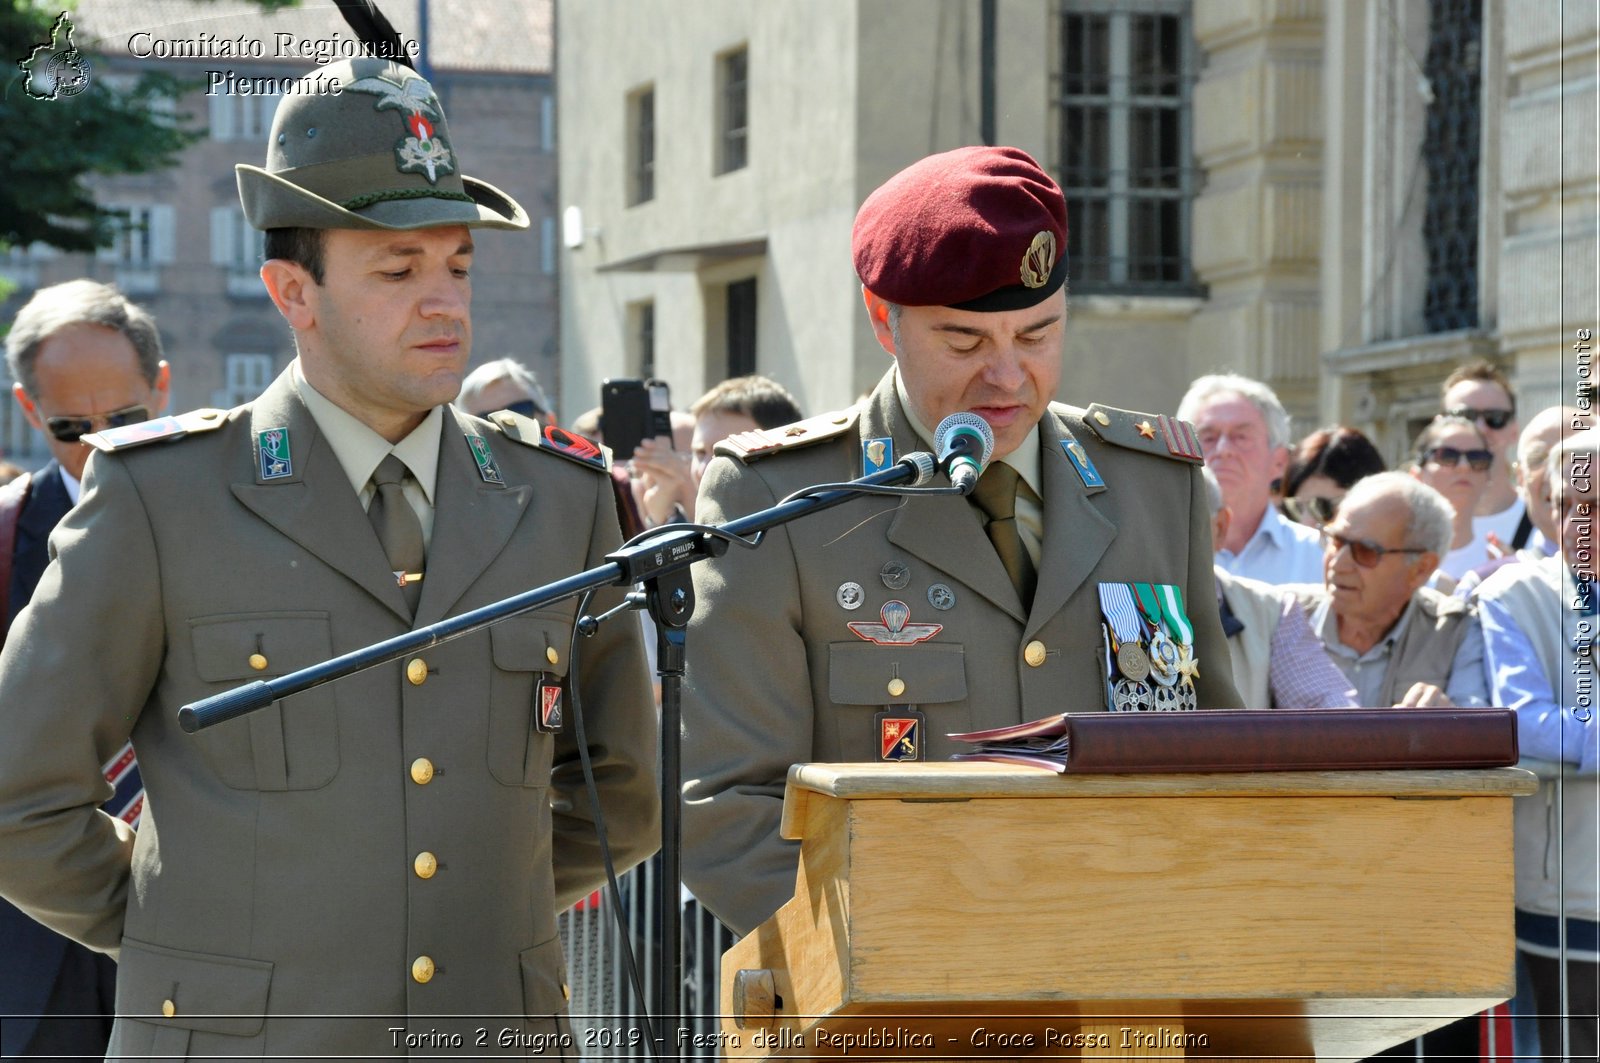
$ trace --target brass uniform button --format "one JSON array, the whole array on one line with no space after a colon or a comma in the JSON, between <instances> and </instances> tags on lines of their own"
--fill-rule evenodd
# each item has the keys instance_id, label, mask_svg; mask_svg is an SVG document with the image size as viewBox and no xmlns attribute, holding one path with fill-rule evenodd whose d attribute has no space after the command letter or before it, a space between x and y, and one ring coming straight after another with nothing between
<instances>
[{"instance_id":1,"label":"brass uniform button","mask_svg":"<svg viewBox=\"0 0 1600 1063\"><path fill-rule=\"evenodd\" d=\"M905 682L901 679L897 677L890 680L887 686L887 691L891 697L899 697L905 692L906 686Z\"/></svg>"},{"instance_id":2,"label":"brass uniform button","mask_svg":"<svg viewBox=\"0 0 1600 1063\"><path fill-rule=\"evenodd\" d=\"M162 1013L164 1017L171 1018L175 1016L176 1012L176 1006L174 1001L170 999L165 999L162 1004Z\"/></svg>"},{"instance_id":3,"label":"brass uniform button","mask_svg":"<svg viewBox=\"0 0 1600 1063\"><path fill-rule=\"evenodd\" d=\"M413 685L420 686L426 682L428 675L428 668L426 662L421 658L414 658L407 662L405 672L407 680Z\"/></svg>"},{"instance_id":4,"label":"brass uniform button","mask_svg":"<svg viewBox=\"0 0 1600 1063\"><path fill-rule=\"evenodd\" d=\"M1103 412L1098 411L1094 414L1094 418L1102 427L1109 427L1111 423L1110 418Z\"/></svg>"},{"instance_id":5,"label":"brass uniform button","mask_svg":"<svg viewBox=\"0 0 1600 1063\"><path fill-rule=\"evenodd\" d=\"M432 878L436 872L438 865L436 857L431 852L423 851L414 859L414 872L420 878L426 880Z\"/></svg>"},{"instance_id":6,"label":"brass uniform button","mask_svg":"<svg viewBox=\"0 0 1600 1063\"><path fill-rule=\"evenodd\" d=\"M249 666L254 670L259 671L264 671L268 666L268 659L263 655L259 653L254 653L249 656L248 661Z\"/></svg>"},{"instance_id":7,"label":"brass uniform button","mask_svg":"<svg viewBox=\"0 0 1600 1063\"><path fill-rule=\"evenodd\" d=\"M414 760L410 767L410 774L413 781L418 785L426 785L434 778L435 768L431 761L426 757Z\"/></svg>"},{"instance_id":8,"label":"brass uniform button","mask_svg":"<svg viewBox=\"0 0 1600 1063\"><path fill-rule=\"evenodd\" d=\"M414 980L420 984L426 984L435 976L435 962L429 957L425 955L416 958L411 967L411 973Z\"/></svg>"},{"instance_id":9,"label":"brass uniform button","mask_svg":"<svg viewBox=\"0 0 1600 1063\"><path fill-rule=\"evenodd\" d=\"M551 665L555 665L559 663L559 652L553 647L547 647L546 654L546 659Z\"/></svg>"},{"instance_id":10,"label":"brass uniform button","mask_svg":"<svg viewBox=\"0 0 1600 1063\"><path fill-rule=\"evenodd\" d=\"M571 997L571 992L570 987L565 981L562 985L562 991L564 1000L570 1001Z\"/></svg>"},{"instance_id":11,"label":"brass uniform button","mask_svg":"<svg viewBox=\"0 0 1600 1063\"><path fill-rule=\"evenodd\" d=\"M1030 667L1039 667L1046 661L1047 653L1045 645L1041 641L1033 640L1024 649L1024 660Z\"/></svg>"}]
</instances>

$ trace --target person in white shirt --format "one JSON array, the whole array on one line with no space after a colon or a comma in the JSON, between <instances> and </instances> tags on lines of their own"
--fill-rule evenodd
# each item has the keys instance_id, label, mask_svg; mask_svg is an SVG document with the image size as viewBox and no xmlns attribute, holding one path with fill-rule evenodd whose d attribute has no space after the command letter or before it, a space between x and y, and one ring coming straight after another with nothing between
<instances>
[{"instance_id":1,"label":"person in white shirt","mask_svg":"<svg viewBox=\"0 0 1600 1063\"><path fill-rule=\"evenodd\" d=\"M1470 420L1481 431L1494 456L1486 488L1474 511L1474 548L1483 554L1475 564L1487 559L1492 546L1495 553L1508 553L1527 545L1533 530L1525 502L1518 496L1510 470L1521 429L1516 414L1516 402L1508 377L1489 361L1477 360L1459 367L1446 378L1441 388L1441 413Z\"/></svg>"},{"instance_id":2,"label":"person in white shirt","mask_svg":"<svg viewBox=\"0 0 1600 1063\"><path fill-rule=\"evenodd\" d=\"M1207 464L1221 485L1224 503L1234 516L1224 541L1217 544L1216 563L1228 573L1272 584L1319 582L1322 570L1322 546L1316 530L1285 519L1272 503L1272 484L1284 474L1289 458L1289 418L1273 390L1256 380L1234 374L1203 375L1193 382L1178 407L1178 417L1195 425Z\"/></svg>"},{"instance_id":3,"label":"person in white shirt","mask_svg":"<svg viewBox=\"0 0 1600 1063\"><path fill-rule=\"evenodd\" d=\"M1487 559L1487 552L1482 542L1474 537L1472 514L1486 488L1494 455L1483 435L1467 419L1439 414L1419 434L1413 445L1412 475L1444 496L1453 510L1452 533L1448 551L1442 558L1433 585L1446 593L1452 591L1457 581L1471 569Z\"/></svg>"},{"instance_id":4,"label":"person in white shirt","mask_svg":"<svg viewBox=\"0 0 1600 1063\"><path fill-rule=\"evenodd\" d=\"M1576 407L1563 405L1548 407L1532 417L1519 438L1513 474L1517 489L1526 507L1533 530L1525 546L1478 565L1459 580L1454 593L1458 596L1469 596L1483 580L1503 566L1521 561L1534 563L1557 551L1560 535L1552 509L1553 503L1547 460L1552 449L1568 436L1593 426L1593 416Z\"/></svg>"}]
</instances>

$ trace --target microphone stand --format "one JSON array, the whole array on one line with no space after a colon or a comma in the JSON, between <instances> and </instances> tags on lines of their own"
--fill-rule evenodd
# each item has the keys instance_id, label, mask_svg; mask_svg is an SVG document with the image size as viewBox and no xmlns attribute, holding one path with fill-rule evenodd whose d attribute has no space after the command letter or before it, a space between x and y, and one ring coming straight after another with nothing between
<instances>
[{"instance_id":1,"label":"microphone stand","mask_svg":"<svg viewBox=\"0 0 1600 1063\"><path fill-rule=\"evenodd\" d=\"M767 530L843 503L863 492L925 482L933 473L932 455L912 454L885 470L841 484L811 488L773 506L717 526L667 526L641 536L607 556L606 564L276 678L254 681L179 708L179 727L189 734L267 707L280 699L459 638L502 620L607 586L644 584L647 604L658 629L658 674L662 683L661 744L662 870L657 890L662 920L662 945L654 1007L658 1018L672 1017L681 1024L683 1013L683 967L679 900L681 827L681 687L686 651L686 631L695 603L689 567L699 561L722 556L734 541L753 549ZM577 620L580 633L592 634L600 620L586 616ZM951 494L951 489L929 488L926 493Z\"/></svg>"}]
</instances>

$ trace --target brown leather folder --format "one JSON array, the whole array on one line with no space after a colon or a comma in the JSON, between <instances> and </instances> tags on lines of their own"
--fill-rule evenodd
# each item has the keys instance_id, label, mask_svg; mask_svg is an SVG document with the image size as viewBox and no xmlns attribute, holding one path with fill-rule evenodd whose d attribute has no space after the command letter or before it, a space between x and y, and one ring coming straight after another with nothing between
<instances>
[{"instance_id":1,"label":"brown leather folder","mask_svg":"<svg viewBox=\"0 0 1600 1063\"><path fill-rule=\"evenodd\" d=\"M957 760L991 760L1039 765L1060 772L1103 773L1152 773L1481 768L1512 766L1519 760L1515 713L1506 709L1362 709L1251 711L1224 710L1160 713L1122 712L1070 713L1016 726L949 736L975 745L973 751L954 755Z\"/></svg>"}]
</instances>

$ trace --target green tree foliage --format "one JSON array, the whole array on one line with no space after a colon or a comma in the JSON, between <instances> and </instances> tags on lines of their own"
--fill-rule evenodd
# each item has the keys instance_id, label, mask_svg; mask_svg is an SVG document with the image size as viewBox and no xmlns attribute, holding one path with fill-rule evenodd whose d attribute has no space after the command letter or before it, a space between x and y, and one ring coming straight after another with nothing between
<instances>
[{"instance_id":1,"label":"green tree foliage","mask_svg":"<svg viewBox=\"0 0 1600 1063\"><path fill-rule=\"evenodd\" d=\"M29 57L35 47L50 40L52 27L63 8L54 4L42 6L30 0L0 0L0 248L40 242L67 251L89 251L111 243L124 218L98 205L87 179L92 175L139 174L175 166L181 152L202 134L189 115L176 111L175 100L197 82L147 70L130 84L112 84L102 70L92 72L88 87L78 95L54 100L34 100L24 89L26 75L19 62ZM295 0L255 0L266 10L294 5ZM75 41L93 67L97 58L82 39Z\"/></svg>"}]
</instances>

